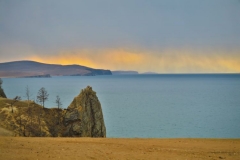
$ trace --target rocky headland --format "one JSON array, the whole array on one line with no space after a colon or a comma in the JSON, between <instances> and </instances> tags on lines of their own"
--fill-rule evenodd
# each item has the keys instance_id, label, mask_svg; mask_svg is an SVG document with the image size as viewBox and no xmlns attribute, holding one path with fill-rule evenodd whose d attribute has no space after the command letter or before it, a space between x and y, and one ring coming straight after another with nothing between
<instances>
[{"instance_id":1,"label":"rocky headland","mask_svg":"<svg viewBox=\"0 0 240 160\"><path fill-rule=\"evenodd\" d=\"M0 97L4 98L8 98L7 97L3 89L0 87Z\"/></svg>"},{"instance_id":2,"label":"rocky headland","mask_svg":"<svg viewBox=\"0 0 240 160\"><path fill-rule=\"evenodd\" d=\"M3 83L2 79L0 77L0 99L2 97L3 98L7 98L7 97L2 87L2 83Z\"/></svg>"},{"instance_id":3,"label":"rocky headland","mask_svg":"<svg viewBox=\"0 0 240 160\"><path fill-rule=\"evenodd\" d=\"M67 65L51 64L41 63L33 61L13 61L15 62L10 62L0 63L0 77L37 77L42 75L59 76L85 76L106 75L112 75L111 71L109 70L100 69L96 69L84 66L73 64L75 65Z\"/></svg>"},{"instance_id":4,"label":"rocky headland","mask_svg":"<svg viewBox=\"0 0 240 160\"><path fill-rule=\"evenodd\" d=\"M68 136L87 137L106 137L106 130L103 117L101 105L96 94L97 93L92 90L92 87L88 86L88 87L82 90L80 94L76 97L74 99L67 109L64 119L64 124L66 127L66 129L64 133L64 136Z\"/></svg>"},{"instance_id":5,"label":"rocky headland","mask_svg":"<svg viewBox=\"0 0 240 160\"><path fill-rule=\"evenodd\" d=\"M72 102L67 109L53 108L44 108L40 105L32 101L30 102L21 100L13 103L14 100L5 98L0 98L0 127L7 130L11 132L16 136L33 137L106 137L106 131L101 105L96 94L89 85L80 92L78 96L74 98Z\"/></svg>"}]
</instances>

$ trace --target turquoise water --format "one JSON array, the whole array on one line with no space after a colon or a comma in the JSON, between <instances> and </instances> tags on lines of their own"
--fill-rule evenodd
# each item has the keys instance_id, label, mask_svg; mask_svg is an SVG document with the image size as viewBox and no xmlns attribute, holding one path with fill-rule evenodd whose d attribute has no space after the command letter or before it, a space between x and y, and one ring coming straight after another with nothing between
<instances>
[{"instance_id":1,"label":"turquoise water","mask_svg":"<svg viewBox=\"0 0 240 160\"><path fill-rule=\"evenodd\" d=\"M240 74L216 75L180 75L138 75L116 76L69 77L37 78L3 78L3 87L6 94L10 99L17 95L25 99L25 89L27 84L32 95L30 99L35 99L38 91L41 87L45 87L49 94L49 99L46 103L46 107L52 107L56 106L55 101L57 95L59 95L63 104L63 108L67 108L75 96L79 94L81 89L88 85L92 86L94 91L96 91L102 106L107 132L107 137L147 137L170 138L174 137L223 138L240 138Z\"/></svg>"}]
</instances>

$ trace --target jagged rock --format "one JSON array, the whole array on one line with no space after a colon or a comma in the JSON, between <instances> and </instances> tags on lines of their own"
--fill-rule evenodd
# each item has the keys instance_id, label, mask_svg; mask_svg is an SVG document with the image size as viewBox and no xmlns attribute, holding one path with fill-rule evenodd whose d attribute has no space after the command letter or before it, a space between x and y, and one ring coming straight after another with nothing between
<instances>
[{"instance_id":1,"label":"jagged rock","mask_svg":"<svg viewBox=\"0 0 240 160\"><path fill-rule=\"evenodd\" d=\"M5 98L7 98L5 94L3 89L0 87L0 97Z\"/></svg>"},{"instance_id":2,"label":"jagged rock","mask_svg":"<svg viewBox=\"0 0 240 160\"><path fill-rule=\"evenodd\" d=\"M0 97L5 98L7 98L5 94L3 89L2 88L2 84L3 82L1 78L0 79Z\"/></svg>"},{"instance_id":3,"label":"jagged rock","mask_svg":"<svg viewBox=\"0 0 240 160\"><path fill-rule=\"evenodd\" d=\"M64 119L64 123L66 127L64 134L64 136L83 137L106 137L106 130L103 117L101 105L96 95L96 91L95 93L90 86L87 86L86 88L82 90L80 94L76 97L74 99L67 109Z\"/></svg>"}]
</instances>

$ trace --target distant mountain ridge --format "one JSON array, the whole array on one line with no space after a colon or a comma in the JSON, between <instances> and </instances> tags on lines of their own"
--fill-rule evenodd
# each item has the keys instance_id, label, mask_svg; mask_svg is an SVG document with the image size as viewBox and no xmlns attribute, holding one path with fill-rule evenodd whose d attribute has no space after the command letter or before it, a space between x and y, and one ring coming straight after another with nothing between
<instances>
[{"instance_id":1,"label":"distant mountain ridge","mask_svg":"<svg viewBox=\"0 0 240 160\"><path fill-rule=\"evenodd\" d=\"M160 74L156 72L143 72L145 73L140 73L143 74Z\"/></svg>"},{"instance_id":2,"label":"distant mountain ridge","mask_svg":"<svg viewBox=\"0 0 240 160\"><path fill-rule=\"evenodd\" d=\"M120 70L116 71L111 71L113 75L127 75L136 74L140 74L136 71L125 71Z\"/></svg>"},{"instance_id":3,"label":"distant mountain ridge","mask_svg":"<svg viewBox=\"0 0 240 160\"><path fill-rule=\"evenodd\" d=\"M99 69L95 69L84 66L78 65L66 65L52 64L48 64L32 61L12 61L14 62L10 62L0 63L0 77L16 77L33 76L46 75L48 74L52 76L85 76L104 75L112 75L112 74L110 70Z\"/></svg>"}]
</instances>

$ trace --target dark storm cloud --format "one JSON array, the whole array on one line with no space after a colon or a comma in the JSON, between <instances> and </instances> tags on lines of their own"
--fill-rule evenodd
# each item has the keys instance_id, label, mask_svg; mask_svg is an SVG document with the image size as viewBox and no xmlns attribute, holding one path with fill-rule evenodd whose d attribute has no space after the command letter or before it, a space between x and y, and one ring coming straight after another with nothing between
<instances>
[{"instance_id":1,"label":"dark storm cloud","mask_svg":"<svg viewBox=\"0 0 240 160\"><path fill-rule=\"evenodd\" d=\"M43 49L48 50L83 47L88 48L100 48L124 46L129 46L133 45L145 47L179 47L183 46L192 47L236 47L240 45L240 8L239 1L235 0L177 0L161 1L157 0L147 1L140 0L102 1L92 0L83 1L73 0L69 1L53 0L30 1L26 0L20 1L12 1L2 0L0 3L0 41L1 45L15 43L21 43L29 45L36 49Z\"/></svg>"},{"instance_id":2,"label":"dark storm cloud","mask_svg":"<svg viewBox=\"0 0 240 160\"><path fill-rule=\"evenodd\" d=\"M48 63L73 64L79 64L97 68L102 68L120 70L137 70L142 72L151 71L162 73L220 73L224 72L229 73L236 73L240 71L240 5L239 0L130 0L58 0L0 0L0 62L2 62L25 59Z\"/></svg>"}]
</instances>

